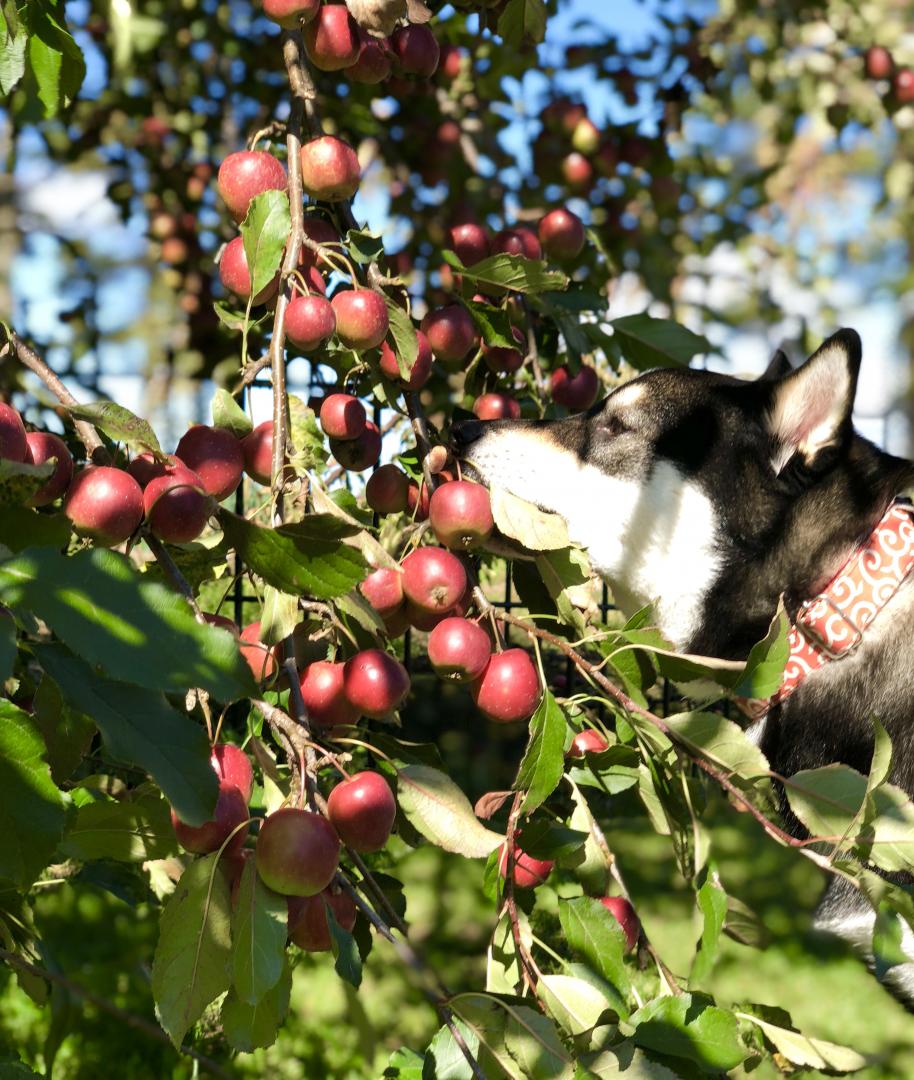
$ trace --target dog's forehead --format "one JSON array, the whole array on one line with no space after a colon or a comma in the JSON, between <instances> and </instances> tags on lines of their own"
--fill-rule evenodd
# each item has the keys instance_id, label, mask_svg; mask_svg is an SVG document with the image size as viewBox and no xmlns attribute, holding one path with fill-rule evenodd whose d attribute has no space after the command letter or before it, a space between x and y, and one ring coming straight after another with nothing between
<instances>
[{"instance_id":1,"label":"dog's forehead","mask_svg":"<svg viewBox=\"0 0 914 1080\"><path fill-rule=\"evenodd\" d=\"M748 385L741 380L728 376L699 369L681 368L658 368L646 372L615 389L596 407L597 411L610 413L623 412L661 420L666 417L681 415L702 406L724 409L735 403L734 390Z\"/></svg>"}]
</instances>

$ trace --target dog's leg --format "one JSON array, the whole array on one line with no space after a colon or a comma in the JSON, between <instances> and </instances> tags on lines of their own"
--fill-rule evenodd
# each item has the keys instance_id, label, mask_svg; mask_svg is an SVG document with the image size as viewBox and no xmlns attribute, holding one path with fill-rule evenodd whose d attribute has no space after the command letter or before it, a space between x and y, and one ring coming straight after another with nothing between
<instances>
[{"instance_id":1,"label":"dog's leg","mask_svg":"<svg viewBox=\"0 0 914 1080\"><path fill-rule=\"evenodd\" d=\"M872 941L875 914L867 902L850 883L840 878L833 878L815 914L814 923L815 929L838 937L848 942L862 957L870 969L874 968ZM902 949L912 962L897 965L889 969L880 980L889 992L914 1013L914 935L907 923L903 922Z\"/></svg>"}]
</instances>

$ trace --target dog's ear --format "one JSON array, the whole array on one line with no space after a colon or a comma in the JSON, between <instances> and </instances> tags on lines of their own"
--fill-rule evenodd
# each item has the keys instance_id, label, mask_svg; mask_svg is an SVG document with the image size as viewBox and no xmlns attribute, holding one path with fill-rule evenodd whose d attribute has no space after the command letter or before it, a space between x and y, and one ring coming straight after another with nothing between
<instances>
[{"instance_id":1,"label":"dog's ear","mask_svg":"<svg viewBox=\"0 0 914 1080\"><path fill-rule=\"evenodd\" d=\"M777 473L797 454L806 466L814 466L816 459L823 451L840 444L850 430L852 412L861 357L861 344L859 336L853 329L842 329L831 337L800 367L772 383L769 392L767 421L774 443L774 465Z\"/></svg>"},{"instance_id":2,"label":"dog's ear","mask_svg":"<svg viewBox=\"0 0 914 1080\"><path fill-rule=\"evenodd\" d=\"M779 379L791 372L793 368L787 355L780 347L774 354L766 369L759 377L757 381L762 382L767 382Z\"/></svg>"}]
</instances>

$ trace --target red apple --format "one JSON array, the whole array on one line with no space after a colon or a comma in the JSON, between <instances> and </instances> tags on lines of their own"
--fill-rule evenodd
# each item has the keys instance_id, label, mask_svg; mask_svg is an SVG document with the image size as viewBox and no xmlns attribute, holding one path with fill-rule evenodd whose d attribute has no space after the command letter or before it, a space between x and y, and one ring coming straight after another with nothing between
<instances>
[{"instance_id":1,"label":"red apple","mask_svg":"<svg viewBox=\"0 0 914 1080\"><path fill-rule=\"evenodd\" d=\"M346 697L359 712L373 719L381 719L397 709L405 699L410 689L410 678L404 666L387 653L377 649L362 650L345 663L344 686Z\"/></svg>"},{"instance_id":2,"label":"red apple","mask_svg":"<svg viewBox=\"0 0 914 1080\"><path fill-rule=\"evenodd\" d=\"M302 23L310 22L316 15L320 7L320 0L263 0L263 11L266 16L286 29L297 30Z\"/></svg>"},{"instance_id":3,"label":"red apple","mask_svg":"<svg viewBox=\"0 0 914 1080\"><path fill-rule=\"evenodd\" d=\"M538 227L539 240L546 255L560 261L574 260L583 250L586 238L583 222L577 215L565 208L557 208L544 216L540 221Z\"/></svg>"},{"instance_id":4,"label":"red apple","mask_svg":"<svg viewBox=\"0 0 914 1080\"><path fill-rule=\"evenodd\" d=\"M521 415L521 409L519 403L508 395L493 392L484 394L477 398L473 406L473 412L480 420L519 419Z\"/></svg>"},{"instance_id":5,"label":"red apple","mask_svg":"<svg viewBox=\"0 0 914 1080\"><path fill-rule=\"evenodd\" d=\"M472 684L471 691L474 700L480 709L490 720L500 723L509 723L529 718L535 710L540 700L541 692L537 671L528 654L521 648L510 648L501 653L494 654L481 678Z\"/></svg>"},{"instance_id":6,"label":"red apple","mask_svg":"<svg viewBox=\"0 0 914 1080\"><path fill-rule=\"evenodd\" d=\"M211 763L221 782L230 785L237 787L244 797L246 802L250 800L253 788L253 772L250 760L243 750L236 746L228 743L221 743L212 748Z\"/></svg>"},{"instance_id":7,"label":"red apple","mask_svg":"<svg viewBox=\"0 0 914 1080\"><path fill-rule=\"evenodd\" d=\"M600 902L613 916L622 928L625 938L627 949L632 950L637 943L640 933L640 922L631 903L623 897L608 896L600 898Z\"/></svg>"},{"instance_id":8,"label":"red apple","mask_svg":"<svg viewBox=\"0 0 914 1080\"><path fill-rule=\"evenodd\" d=\"M396 355L394 351L386 341L382 344L380 359L380 369L385 376L401 384L409 390L416 391L422 388L427 382L431 374L432 360L432 352L427 335L420 329L417 333L418 351L410 373L409 380L405 382L401 379Z\"/></svg>"},{"instance_id":9,"label":"red apple","mask_svg":"<svg viewBox=\"0 0 914 1080\"><path fill-rule=\"evenodd\" d=\"M200 826L190 826L180 820L174 810L171 811L171 820L178 841L186 851L196 854L207 854L219 849L229 836L235 832L224 854L231 855L239 854L247 835L245 828L239 828L249 817L247 800L243 792L234 784L220 781L218 798L212 819Z\"/></svg>"},{"instance_id":10,"label":"red apple","mask_svg":"<svg viewBox=\"0 0 914 1080\"><path fill-rule=\"evenodd\" d=\"M606 750L609 744L604 735L592 728L586 728L574 736L566 755L570 759L580 759L591 753L600 753Z\"/></svg>"},{"instance_id":11,"label":"red apple","mask_svg":"<svg viewBox=\"0 0 914 1080\"><path fill-rule=\"evenodd\" d=\"M169 470L178 467L188 468L176 455L165 455L164 459L149 452L142 452L134 457L127 465L127 472L136 480L140 487L144 489L152 479L166 475Z\"/></svg>"},{"instance_id":12,"label":"red apple","mask_svg":"<svg viewBox=\"0 0 914 1080\"><path fill-rule=\"evenodd\" d=\"M325 952L333 949L327 913L328 906L337 924L349 933L353 930L357 916L357 907L349 894L331 886L316 895L305 897L288 897L288 919L289 937L293 944L308 952Z\"/></svg>"},{"instance_id":13,"label":"red apple","mask_svg":"<svg viewBox=\"0 0 914 1080\"><path fill-rule=\"evenodd\" d=\"M320 815L301 809L286 807L276 811L265 818L261 826L256 845L256 864L258 873L265 884L276 892L289 896L311 896L320 892L330 884L339 866L339 840L332 826Z\"/></svg>"},{"instance_id":14,"label":"red apple","mask_svg":"<svg viewBox=\"0 0 914 1080\"><path fill-rule=\"evenodd\" d=\"M422 319L421 327L435 356L444 363L456 363L462 360L478 341L478 334L474 323L467 309L459 304L451 304L431 311Z\"/></svg>"},{"instance_id":15,"label":"red apple","mask_svg":"<svg viewBox=\"0 0 914 1080\"><path fill-rule=\"evenodd\" d=\"M278 666L276 647L270 647L261 641L261 623L259 620L246 625L240 632L240 652L248 664L257 682L264 682L272 678L276 673Z\"/></svg>"},{"instance_id":16,"label":"red apple","mask_svg":"<svg viewBox=\"0 0 914 1080\"><path fill-rule=\"evenodd\" d=\"M431 77L438 67L440 52L437 41L432 31L426 25L412 24L395 30L390 39L392 49L398 60L401 71L405 74L412 74L425 78Z\"/></svg>"},{"instance_id":17,"label":"red apple","mask_svg":"<svg viewBox=\"0 0 914 1080\"><path fill-rule=\"evenodd\" d=\"M589 189L592 185L594 177L594 169L590 161L581 153L573 151L561 161L560 168L563 177L567 185L574 191L584 191Z\"/></svg>"},{"instance_id":18,"label":"red apple","mask_svg":"<svg viewBox=\"0 0 914 1080\"><path fill-rule=\"evenodd\" d=\"M457 255L463 265L470 268L490 254L491 241L488 230L484 226L474 223L457 224L448 231L450 247Z\"/></svg>"},{"instance_id":19,"label":"red apple","mask_svg":"<svg viewBox=\"0 0 914 1080\"><path fill-rule=\"evenodd\" d=\"M358 60L360 45L359 29L345 5L325 3L312 21L304 29L304 43L307 54L313 65L323 71L336 71L351 67Z\"/></svg>"},{"instance_id":20,"label":"red apple","mask_svg":"<svg viewBox=\"0 0 914 1080\"><path fill-rule=\"evenodd\" d=\"M381 515L406 511L408 503L409 478L394 464L385 464L377 469L368 480L365 491L366 500L370 508Z\"/></svg>"},{"instance_id":21,"label":"red apple","mask_svg":"<svg viewBox=\"0 0 914 1080\"><path fill-rule=\"evenodd\" d=\"M519 370L523 365L526 354L526 340L524 335L518 327L511 327L511 336L518 343L518 348L483 345L483 354L487 366L492 371L498 373L513 373Z\"/></svg>"},{"instance_id":22,"label":"red apple","mask_svg":"<svg viewBox=\"0 0 914 1080\"><path fill-rule=\"evenodd\" d=\"M588 409L596 401L600 388L599 379L595 370L587 365L582 365L577 374L572 376L567 367L563 365L555 370L550 377L550 387L553 399L557 403L565 406L575 412Z\"/></svg>"},{"instance_id":23,"label":"red apple","mask_svg":"<svg viewBox=\"0 0 914 1080\"><path fill-rule=\"evenodd\" d=\"M518 847L515 839L513 866L513 878L515 887L523 889L535 888L545 882L555 865L553 860L542 860L533 858ZM500 848L501 854L499 866L499 871L503 879L507 877L508 855L506 843Z\"/></svg>"},{"instance_id":24,"label":"red apple","mask_svg":"<svg viewBox=\"0 0 914 1080\"><path fill-rule=\"evenodd\" d=\"M71 483L63 505L64 513L69 517L78 533L88 537L105 546L115 546L133 535L143 518L143 492L136 480L123 470L105 466L89 466L77 472Z\"/></svg>"},{"instance_id":25,"label":"red apple","mask_svg":"<svg viewBox=\"0 0 914 1080\"><path fill-rule=\"evenodd\" d=\"M329 437L343 441L355 440L361 436L365 429L367 418L364 406L356 397L345 393L331 393L322 403L319 416L322 429Z\"/></svg>"},{"instance_id":26,"label":"red apple","mask_svg":"<svg viewBox=\"0 0 914 1080\"><path fill-rule=\"evenodd\" d=\"M410 480L407 492L407 512L418 522L424 521L428 518L430 498L429 491L424 481L421 486L414 481Z\"/></svg>"},{"instance_id":27,"label":"red apple","mask_svg":"<svg viewBox=\"0 0 914 1080\"><path fill-rule=\"evenodd\" d=\"M269 152L252 150L232 153L225 158L219 168L217 184L219 193L232 216L239 222L245 218L252 200L257 196L269 190L286 191L287 179L285 170L281 163Z\"/></svg>"},{"instance_id":28,"label":"red apple","mask_svg":"<svg viewBox=\"0 0 914 1080\"><path fill-rule=\"evenodd\" d=\"M343 140L331 135L324 135L305 143L301 149L301 162L302 182L305 192L313 199L331 202L349 200L358 190L360 178L360 167L355 150Z\"/></svg>"},{"instance_id":29,"label":"red apple","mask_svg":"<svg viewBox=\"0 0 914 1080\"><path fill-rule=\"evenodd\" d=\"M481 485L467 481L453 481L439 486L431 496L429 507L429 520L438 540L447 548L460 551L477 546L486 540L494 529L494 522L488 490Z\"/></svg>"},{"instance_id":30,"label":"red apple","mask_svg":"<svg viewBox=\"0 0 914 1080\"><path fill-rule=\"evenodd\" d=\"M437 71L438 76L450 80L456 79L461 73L464 58L467 54L461 47L449 44L439 46L439 63Z\"/></svg>"},{"instance_id":31,"label":"red apple","mask_svg":"<svg viewBox=\"0 0 914 1080\"><path fill-rule=\"evenodd\" d=\"M905 104L914 101L914 70L907 67L903 67L898 69L894 77L893 84L894 91L897 98L900 103Z\"/></svg>"},{"instance_id":32,"label":"red apple","mask_svg":"<svg viewBox=\"0 0 914 1080\"><path fill-rule=\"evenodd\" d=\"M332 303L336 319L336 332L341 342L346 346L360 351L377 347L384 340L389 328L389 319L387 305L382 294L372 289L357 289L338 292L333 296Z\"/></svg>"},{"instance_id":33,"label":"red apple","mask_svg":"<svg viewBox=\"0 0 914 1080\"><path fill-rule=\"evenodd\" d=\"M299 350L308 353L320 348L335 333L336 323L334 311L330 303L324 296L295 294L290 301L286 310L286 331L289 341Z\"/></svg>"},{"instance_id":34,"label":"red apple","mask_svg":"<svg viewBox=\"0 0 914 1080\"><path fill-rule=\"evenodd\" d=\"M244 465L244 454L241 442L227 429L194 424L182 437L176 449L176 456L199 477L207 494L221 502L236 490L240 483Z\"/></svg>"},{"instance_id":35,"label":"red apple","mask_svg":"<svg viewBox=\"0 0 914 1080\"><path fill-rule=\"evenodd\" d=\"M539 261L542 257L542 251L539 240L533 230L524 226L517 226L502 230L495 237L492 248L495 252L521 256Z\"/></svg>"},{"instance_id":36,"label":"red apple","mask_svg":"<svg viewBox=\"0 0 914 1080\"><path fill-rule=\"evenodd\" d=\"M464 566L454 554L441 548L425 547L413 550L403 560L403 590L406 597L418 607L433 614L445 613L455 606L466 590L467 578Z\"/></svg>"},{"instance_id":37,"label":"red apple","mask_svg":"<svg viewBox=\"0 0 914 1080\"><path fill-rule=\"evenodd\" d=\"M0 458L22 463L28 461L28 446L24 424L18 411L6 403L0 401Z\"/></svg>"},{"instance_id":38,"label":"red apple","mask_svg":"<svg viewBox=\"0 0 914 1080\"><path fill-rule=\"evenodd\" d=\"M388 78L391 72L392 65L389 41L385 38L381 41L366 34L360 30L360 46L358 58L354 64L346 69L346 76L349 80L365 84L377 84Z\"/></svg>"},{"instance_id":39,"label":"red apple","mask_svg":"<svg viewBox=\"0 0 914 1080\"><path fill-rule=\"evenodd\" d=\"M247 300L251 292L252 282L242 238L239 236L230 241L224 249L219 262L219 275L223 286L243 300ZM253 304L263 304L277 294L279 286L279 273L254 297Z\"/></svg>"},{"instance_id":40,"label":"red apple","mask_svg":"<svg viewBox=\"0 0 914 1080\"><path fill-rule=\"evenodd\" d=\"M159 539L174 544L188 543L195 539L203 532L212 509L213 499L205 493L202 481L195 473L185 467L181 469L169 469L166 475L152 479L143 491L144 509L150 531Z\"/></svg>"},{"instance_id":41,"label":"red apple","mask_svg":"<svg viewBox=\"0 0 914 1080\"><path fill-rule=\"evenodd\" d=\"M29 506L44 506L54 501L66 492L72 479L74 466L72 455L63 440L55 434L41 432L30 432L26 434L27 450L26 462L37 465L56 459L54 471L48 481L28 500Z\"/></svg>"},{"instance_id":42,"label":"red apple","mask_svg":"<svg viewBox=\"0 0 914 1080\"><path fill-rule=\"evenodd\" d=\"M873 46L866 50L865 59L865 68L868 77L875 79L889 79L894 71L894 63L891 53L885 48L881 46Z\"/></svg>"},{"instance_id":43,"label":"red apple","mask_svg":"<svg viewBox=\"0 0 914 1080\"><path fill-rule=\"evenodd\" d=\"M344 662L316 661L307 666L301 674L300 686L303 700L311 723L319 728L330 729L337 726L356 724L361 714L350 702L344 693Z\"/></svg>"},{"instance_id":44,"label":"red apple","mask_svg":"<svg viewBox=\"0 0 914 1080\"><path fill-rule=\"evenodd\" d=\"M478 623L459 617L452 616L445 618L432 629L428 641L427 650L430 663L438 676L462 682L473 681L483 674L491 656L491 641L488 634Z\"/></svg>"},{"instance_id":45,"label":"red apple","mask_svg":"<svg viewBox=\"0 0 914 1080\"><path fill-rule=\"evenodd\" d=\"M402 606L404 599L402 583L402 573L397 569L384 567L375 570L360 583L359 589L364 597L383 619L393 614Z\"/></svg>"},{"instance_id":46,"label":"red apple","mask_svg":"<svg viewBox=\"0 0 914 1080\"><path fill-rule=\"evenodd\" d=\"M396 815L396 803L390 788L384 778L378 772L364 771L356 774L336 785L330 793L327 804L327 815L343 843L356 852L369 853L380 851L386 844L391 832Z\"/></svg>"},{"instance_id":47,"label":"red apple","mask_svg":"<svg viewBox=\"0 0 914 1080\"><path fill-rule=\"evenodd\" d=\"M381 448L381 436L378 428L372 421L366 421L364 430L356 439L344 440L330 439L330 449L337 462L346 470L360 472L374 465L379 459Z\"/></svg>"},{"instance_id":48,"label":"red apple","mask_svg":"<svg viewBox=\"0 0 914 1080\"><path fill-rule=\"evenodd\" d=\"M245 463L244 467L247 474L260 483L266 486L271 485L272 471L272 421L265 421L256 427L242 439L241 444Z\"/></svg>"}]
</instances>

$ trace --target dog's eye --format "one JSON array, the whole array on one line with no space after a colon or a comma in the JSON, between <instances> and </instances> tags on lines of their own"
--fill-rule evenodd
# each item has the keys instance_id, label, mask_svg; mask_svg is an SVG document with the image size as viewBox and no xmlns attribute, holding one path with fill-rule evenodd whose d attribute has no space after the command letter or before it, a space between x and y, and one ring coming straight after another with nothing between
<instances>
[{"instance_id":1,"label":"dog's eye","mask_svg":"<svg viewBox=\"0 0 914 1080\"><path fill-rule=\"evenodd\" d=\"M621 418L617 415L612 415L604 420L601 425L602 431L611 437L615 437L620 435L629 430L630 430Z\"/></svg>"}]
</instances>

